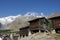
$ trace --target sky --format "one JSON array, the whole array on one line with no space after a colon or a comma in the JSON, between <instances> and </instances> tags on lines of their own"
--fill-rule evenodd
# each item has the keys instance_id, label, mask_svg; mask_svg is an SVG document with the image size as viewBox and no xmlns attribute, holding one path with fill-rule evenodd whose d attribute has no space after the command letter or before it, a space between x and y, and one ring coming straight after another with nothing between
<instances>
[{"instance_id":1,"label":"sky","mask_svg":"<svg viewBox=\"0 0 60 40\"><path fill-rule=\"evenodd\" d=\"M17 15L19 14L24 15L29 12L33 13L32 12L37 13L37 15L40 15L41 12L45 14L44 15L48 16L54 13L60 12L60 0L0 0L0 17L1 17L11 16L12 14L12 16Z\"/></svg>"}]
</instances>

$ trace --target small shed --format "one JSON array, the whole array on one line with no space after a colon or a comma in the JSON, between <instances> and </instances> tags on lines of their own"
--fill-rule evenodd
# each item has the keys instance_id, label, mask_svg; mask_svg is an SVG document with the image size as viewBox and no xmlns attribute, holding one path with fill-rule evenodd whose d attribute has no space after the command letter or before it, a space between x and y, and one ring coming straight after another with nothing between
<instances>
[{"instance_id":1,"label":"small shed","mask_svg":"<svg viewBox=\"0 0 60 40\"><path fill-rule=\"evenodd\" d=\"M24 27L20 28L20 33L19 31L20 37L23 37L28 36L28 32L29 26Z\"/></svg>"},{"instance_id":2,"label":"small shed","mask_svg":"<svg viewBox=\"0 0 60 40\"><path fill-rule=\"evenodd\" d=\"M29 27L32 34L40 31L43 32L45 31L48 32L48 20L44 17L40 17L42 18L37 18L29 21L30 25Z\"/></svg>"},{"instance_id":3,"label":"small shed","mask_svg":"<svg viewBox=\"0 0 60 40\"><path fill-rule=\"evenodd\" d=\"M52 20L53 28L55 29L56 33L60 33L60 13L56 13L52 15L48 18L51 20Z\"/></svg>"}]
</instances>

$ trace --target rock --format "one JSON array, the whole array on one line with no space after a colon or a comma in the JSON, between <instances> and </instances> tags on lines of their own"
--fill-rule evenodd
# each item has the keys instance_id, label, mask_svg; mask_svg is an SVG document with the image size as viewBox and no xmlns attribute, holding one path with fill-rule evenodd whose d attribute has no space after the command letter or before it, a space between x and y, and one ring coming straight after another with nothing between
<instances>
[{"instance_id":1,"label":"rock","mask_svg":"<svg viewBox=\"0 0 60 40\"><path fill-rule=\"evenodd\" d=\"M52 32L52 34L55 34L56 33L54 29Z\"/></svg>"}]
</instances>

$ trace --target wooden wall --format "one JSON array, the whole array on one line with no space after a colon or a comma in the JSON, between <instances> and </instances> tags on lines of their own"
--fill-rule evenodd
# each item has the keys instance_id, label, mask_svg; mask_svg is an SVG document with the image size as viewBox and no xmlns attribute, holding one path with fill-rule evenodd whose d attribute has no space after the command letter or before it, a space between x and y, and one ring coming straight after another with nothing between
<instances>
[{"instance_id":1,"label":"wooden wall","mask_svg":"<svg viewBox=\"0 0 60 40\"><path fill-rule=\"evenodd\" d=\"M32 34L33 32L44 31L48 31L48 23L45 18L40 18L42 19L38 19L31 21L30 22L30 29L32 30Z\"/></svg>"},{"instance_id":2,"label":"wooden wall","mask_svg":"<svg viewBox=\"0 0 60 40\"><path fill-rule=\"evenodd\" d=\"M21 28L20 31L20 37L23 36L21 37L28 36L28 27L24 28Z\"/></svg>"},{"instance_id":3,"label":"wooden wall","mask_svg":"<svg viewBox=\"0 0 60 40\"><path fill-rule=\"evenodd\" d=\"M60 18L56 18L52 19L54 27L55 28L60 28Z\"/></svg>"},{"instance_id":4,"label":"wooden wall","mask_svg":"<svg viewBox=\"0 0 60 40\"><path fill-rule=\"evenodd\" d=\"M31 30L35 30L39 29L39 20L35 20L31 22L30 23L30 28Z\"/></svg>"}]
</instances>

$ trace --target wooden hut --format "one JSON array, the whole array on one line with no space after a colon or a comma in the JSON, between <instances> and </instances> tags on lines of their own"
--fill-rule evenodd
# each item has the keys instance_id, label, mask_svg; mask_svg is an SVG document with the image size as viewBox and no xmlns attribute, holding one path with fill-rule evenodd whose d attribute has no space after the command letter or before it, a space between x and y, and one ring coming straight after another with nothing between
<instances>
[{"instance_id":1,"label":"wooden hut","mask_svg":"<svg viewBox=\"0 0 60 40\"><path fill-rule=\"evenodd\" d=\"M56 33L60 33L60 13L56 13L52 15L48 18L51 20L52 20L53 28L55 29Z\"/></svg>"},{"instance_id":2,"label":"wooden hut","mask_svg":"<svg viewBox=\"0 0 60 40\"><path fill-rule=\"evenodd\" d=\"M28 32L29 26L24 27L20 28L20 32L18 33L20 33L20 37L23 37L28 36Z\"/></svg>"},{"instance_id":3,"label":"wooden hut","mask_svg":"<svg viewBox=\"0 0 60 40\"><path fill-rule=\"evenodd\" d=\"M29 21L30 25L29 27L32 34L37 32L41 32L39 31L43 32L46 31L47 33L48 29L48 22L46 18L44 17L40 17L42 18L37 18Z\"/></svg>"}]
</instances>

